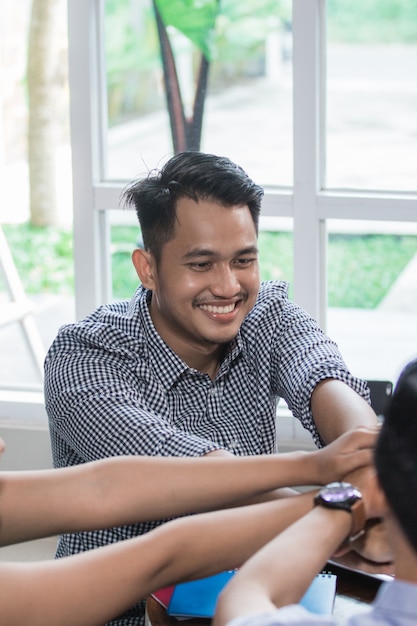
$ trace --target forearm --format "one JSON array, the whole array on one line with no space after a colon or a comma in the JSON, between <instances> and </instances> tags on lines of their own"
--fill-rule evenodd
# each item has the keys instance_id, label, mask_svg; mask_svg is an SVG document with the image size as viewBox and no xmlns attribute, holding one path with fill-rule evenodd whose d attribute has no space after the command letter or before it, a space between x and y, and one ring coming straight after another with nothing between
<instances>
[{"instance_id":1,"label":"forearm","mask_svg":"<svg viewBox=\"0 0 417 626\"><path fill-rule=\"evenodd\" d=\"M157 577L149 580L150 586L164 586L172 580L208 576L214 572L239 566L257 550L266 543L312 508L315 490L289 498L231 509L217 511L176 520L156 529L154 533L158 540L158 558L162 559L160 565L156 564Z\"/></svg>"},{"instance_id":2,"label":"forearm","mask_svg":"<svg viewBox=\"0 0 417 626\"><path fill-rule=\"evenodd\" d=\"M3 545L38 537L57 534L65 531L88 530L157 519L226 506L237 505L244 500L276 496L274 490L283 485L296 485L313 476L316 463L312 455L301 453L269 456L218 458L176 458L120 457L64 469L39 472L6 473L1 477L0 502L3 520L0 529L0 543Z\"/></svg>"},{"instance_id":3,"label":"forearm","mask_svg":"<svg viewBox=\"0 0 417 626\"><path fill-rule=\"evenodd\" d=\"M209 575L239 565L277 533L312 507L312 497L309 493L288 500L195 516L170 522L143 536L63 559L33 564L9 564L0 566L0 584L4 592L0 600L1 619L10 626L57 626L68 623L68 615L71 615L71 625L102 624L121 613L156 589L178 581Z\"/></svg>"},{"instance_id":4,"label":"forearm","mask_svg":"<svg viewBox=\"0 0 417 626\"><path fill-rule=\"evenodd\" d=\"M295 494L287 487L310 484L317 485L340 479L348 473L371 462L375 435L372 431L361 429L345 435L320 451L241 457L211 454L201 458L162 458L134 456L109 458L68 468L35 472L13 472L0 474L0 508L2 515L0 530L0 544L6 544L66 532L84 531L155 520L224 507L277 499Z\"/></svg>"},{"instance_id":5,"label":"forearm","mask_svg":"<svg viewBox=\"0 0 417 626\"><path fill-rule=\"evenodd\" d=\"M377 425L377 416L369 404L359 395L347 385L341 381L332 379L327 379L320 382L315 389L312 395L311 402L311 408L315 422L322 438L327 443L333 441L342 434L347 431L360 426L372 427Z\"/></svg>"},{"instance_id":6,"label":"forearm","mask_svg":"<svg viewBox=\"0 0 417 626\"><path fill-rule=\"evenodd\" d=\"M321 507L316 507L280 534L246 562L230 583L219 599L214 626L223 626L239 615L255 614L273 610L277 607L299 602L316 574L322 569L328 559L337 549L349 533L351 526L351 515L345 511L325 509Z\"/></svg>"}]
</instances>

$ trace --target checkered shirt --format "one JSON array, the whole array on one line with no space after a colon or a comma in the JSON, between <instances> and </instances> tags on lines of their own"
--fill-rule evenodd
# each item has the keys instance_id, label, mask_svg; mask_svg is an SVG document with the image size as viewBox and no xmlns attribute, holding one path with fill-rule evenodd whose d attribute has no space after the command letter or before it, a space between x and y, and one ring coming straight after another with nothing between
<instances>
[{"instance_id":1,"label":"checkered shirt","mask_svg":"<svg viewBox=\"0 0 417 626\"><path fill-rule=\"evenodd\" d=\"M288 299L287 283L271 281L262 284L256 303L224 357L214 381L208 375L189 368L164 342L153 327L148 308L150 293L140 286L131 300L102 306L81 322L62 326L47 355L45 363L45 399L49 422L54 466L65 467L106 457L127 454L158 456L200 456L221 447L237 455L253 455L276 452L275 418L278 400L283 397L292 412L311 433L318 446L323 445L310 412L310 397L318 381L328 378L340 379L367 399L366 384L350 374L335 344L321 330L308 314ZM113 529L60 536L57 556L65 556L146 532L158 523L144 523ZM114 626L139 624L143 609L140 605L131 617L127 615L110 623Z\"/></svg>"}]
</instances>

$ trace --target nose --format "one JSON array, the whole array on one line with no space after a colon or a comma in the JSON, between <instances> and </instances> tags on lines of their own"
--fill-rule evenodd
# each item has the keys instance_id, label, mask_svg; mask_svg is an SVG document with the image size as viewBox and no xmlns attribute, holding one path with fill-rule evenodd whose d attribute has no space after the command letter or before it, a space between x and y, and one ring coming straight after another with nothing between
<instances>
[{"instance_id":1,"label":"nose","mask_svg":"<svg viewBox=\"0 0 417 626\"><path fill-rule=\"evenodd\" d=\"M214 295L225 298L229 298L234 296L241 291L240 282L236 274L236 270L228 264L220 264L212 276L211 290Z\"/></svg>"}]
</instances>

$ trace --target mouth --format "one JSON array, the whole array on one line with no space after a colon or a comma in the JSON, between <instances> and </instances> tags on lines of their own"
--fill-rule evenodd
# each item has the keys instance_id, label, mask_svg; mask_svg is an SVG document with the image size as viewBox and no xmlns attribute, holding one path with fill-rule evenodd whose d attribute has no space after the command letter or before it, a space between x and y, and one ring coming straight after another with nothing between
<instances>
[{"instance_id":1,"label":"mouth","mask_svg":"<svg viewBox=\"0 0 417 626\"><path fill-rule=\"evenodd\" d=\"M231 313L235 309L236 305L236 303L232 303L232 304L220 306L221 305L219 305L202 304L198 306L204 311L209 312L207 313L219 314L223 315Z\"/></svg>"}]
</instances>

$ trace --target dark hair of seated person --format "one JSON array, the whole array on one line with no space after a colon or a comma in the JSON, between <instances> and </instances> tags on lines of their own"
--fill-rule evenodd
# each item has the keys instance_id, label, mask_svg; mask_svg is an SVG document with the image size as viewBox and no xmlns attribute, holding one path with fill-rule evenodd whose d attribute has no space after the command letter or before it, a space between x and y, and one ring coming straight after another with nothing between
<instances>
[{"instance_id":1,"label":"dark hair of seated person","mask_svg":"<svg viewBox=\"0 0 417 626\"><path fill-rule=\"evenodd\" d=\"M403 532L417 553L417 508L416 504L417 486L417 359L411 362L404 368L399 377L391 400L385 413L384 420L375 451L375 462L379 481L389 504Z\"/></svg>"}]
</instances>

